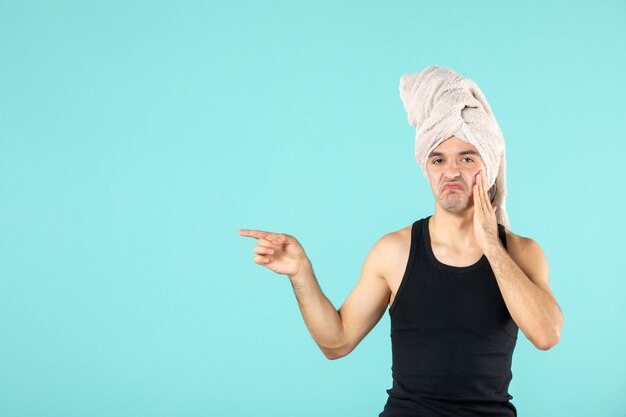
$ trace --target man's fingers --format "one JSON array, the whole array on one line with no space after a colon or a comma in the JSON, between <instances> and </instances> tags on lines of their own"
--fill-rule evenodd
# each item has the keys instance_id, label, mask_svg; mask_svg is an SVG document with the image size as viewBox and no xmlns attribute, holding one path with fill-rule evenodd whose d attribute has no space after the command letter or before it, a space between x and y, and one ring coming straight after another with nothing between
<instances>
[{"instance_id":1,"label":"man's fingers","mask_svg":"<svg viewBox=\"0 0 626 417\"><path fill-rule=\"evenodd\" d=\"M485 188L486 180L484 170L480 170L478 174L478 178L479 177L477 182L479 186L479 193L478 197L480 201L480 205L483 212L488 211L487 202L485 198L485 193L486 195Z\"/></svg>"},{"instance_id":2,"label":"man's fingers","mask_svg":"<svg viewBox=\"0 0 626 417\"><path fill-rule=\"evenodd\" d=\"M252 237L258 239L264 239L268 241L272 242L272 244L280 245L286 241L286 235L282 233L278 233L261 230L247 229L239 229L238 234L242 236Z\"/></svg>"},{"instance_id":3,"label":"man's fingers","mask_svg":"<svg viewBox=\"0 0 626 417\"><path fill-rule=\"evenodd\" d=\"M266 264L271 261L270 260L270 259L266 257L260 256L255 256L253 259L254 262L261 265Z\"/></svg>"},{"instance_id":4,"label":"man's fingers","mask_svg":"<svg viewBox=\"0 0 626 417\"><path fill-rule=\"evenodd\" d=\"M484 210L483 191L483 182L482 171L479 171L478 174L477 182L478 188L478 195L479 203L481 210Z\"/></svg>"},{"instance_id":5,"label":"man's fingers","mask_svg":"<svg viewBox=\"0 0 626 417\"><path fill-rule=\"evenodd\" d=\"M482 210L481 205L480 196L479 198L480 191L478 183L475 183L473 187L473 191L474 209L475 211Z\"/></svg>"},{"instance_id":6,"label":"man's fingers","mask_svg":"<svg viewBox=\"0 0 626 417\"><path fill-rule=\"evenodd\" d=\"M243 236L246 236L256 238L259 246L255 247L255 253L263 254L267 254L271 255L274 254L274 250L281 248L283 244L287 241L287 235L280 233L275 233L261 230L243 229L239 229L238 233ZM271 251L265 251L260 248L268 248L273 250ZM257 253L257 247L259 250Z\"/></svg>"},{"instance_id":7,"label":"man's fingers","mask_svg":"<svg viewBox=\"0 0 626 417\"><path fill-rule=\"evenodd\" d=\"M262 231L264 230L243 229L239 229L238 232L239 235L244 236L256 238L263 238L270 234L272 232Z\"/></svg>"},{"instance_id":8,"label":"man's fingers","mask_svg":"<svg viewBox=\"0 0 626 417\"><path fill-rule=\"evenodd\" d=\"M490 208L494 213L496 208L495 204L492 204L491 201L489 194L488 181L486 177L486 173L484 173L484 185L485 183L484 190L484 197L485 205L488 209Z\"/></svg>"},{"instance_id":9,"label":"man's fingers","mask_svg":"<svg viewBox=\"0 0 626 417\"><path fill-rule=\"evenodd\" d=\"M281 246L286 242L286 235L281 233L272 233L265 237L275 245L280 247Z\"/></svg>"},{"instance_id":10,"label":"man's fingers","mask_svg":"<svg viewBox=\"0 0 626 417\"><path fill-rule=\"evenodd\" d=\"M482 180L483 195L483 199L485 206L487 209L492 207L490 201L488 191L488 182L485 170L481 170Z\"/></svg>"},{"instance_id":11,"label":"man's fingers","mask_svg":"<svg viewBox=\"0 0 626 417\"><path fill-rule=\"evenodd\" d=\"M252 250L256 253L260 255L272 255L276 252L275 251L272 247L259 246L257 246Z\"/></svg>"},{"instance_id":12,"label":"man's fingers","mask_svg":"<svg viewBox=\"0 0 626 417\"><path fill-rule=\"evenodd\" d=\"M480 193L480 185L479 178L480 170L474 178L473 190L473 194L474 206L475 210L480 210L481 208Z\"/></svg>"},{"instance_id":13,"label":"man's fingers","mask_svg":"<svg viewBox=\"0 0 626 417\"><path fill-rule=\"evenodd\" d=\"M266 238L259 238L258 240L258 244L261 246L272 248L277 246L270 240Z\"/></svg>"}]
</instances>

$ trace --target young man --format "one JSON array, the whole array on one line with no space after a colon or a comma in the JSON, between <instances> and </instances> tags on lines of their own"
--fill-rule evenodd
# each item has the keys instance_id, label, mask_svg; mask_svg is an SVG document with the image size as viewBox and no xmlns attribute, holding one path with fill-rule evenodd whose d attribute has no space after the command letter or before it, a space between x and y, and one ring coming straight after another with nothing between
<instances>
[{"instance_id":1,"label":"young man","mask_svg":"<svg viewBox=\"0 0 626 417\"><path fill-rule=\"evenodd\" d=\"M401 92L411 123L423 129L417 133L416 155L430 183L435 201L435 213L380 238L366 257L360 279L338 311L323 294L314 275L311 263L296 238L287 234L240 228L239 235L257 238L254 262L280 274L289 275L304 320L315 341L328 359L336 359L348 355L379 321L388 306L391 323L393 385L381 416L517 416L508 389L511 378L511 360L519 328L538 349L548 350L560 340L563 315L548 284L548 265L541 248L534 240L514 234L508 228L508 217L504 209L504 165L502 148L476 139L497 137L485 121L480 121L462 105L452 121L436 114L449 115L459 101L479 99L481 112L492 118L488 105L477 86L448 69L429 67L420 73L402 77ZM451 97L440 97L456 89L470 91L471 97L456 93ZM449 130L457 133L447 137Z\"/></svg>"}]
</instances>

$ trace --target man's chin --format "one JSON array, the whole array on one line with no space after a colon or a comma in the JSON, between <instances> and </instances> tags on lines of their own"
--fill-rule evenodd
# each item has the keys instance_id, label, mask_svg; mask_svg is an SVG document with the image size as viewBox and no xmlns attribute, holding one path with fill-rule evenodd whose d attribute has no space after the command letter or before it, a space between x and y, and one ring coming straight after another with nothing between
<instances>
[{"instance_id":1,"label":"man's chin","mask_svg":"<svg viewBox=\"0 0 626 417\"><path fill-rule=\"evenodd\" d=\"M468 205L466 201L461 199L455 199L455 201L446 200L440 202L440 206L446 211L450 212L451 213L457 213L465 211L468 207Z\"/></svg>"}]
</instances>

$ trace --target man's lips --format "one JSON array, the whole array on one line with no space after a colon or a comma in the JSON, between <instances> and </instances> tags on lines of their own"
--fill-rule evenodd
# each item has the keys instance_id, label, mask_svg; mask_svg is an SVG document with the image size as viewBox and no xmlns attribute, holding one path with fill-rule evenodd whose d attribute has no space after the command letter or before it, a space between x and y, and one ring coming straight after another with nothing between
<instances>
[{"instance_id":1,"label":"man's lips","mask_svg":"<svg viewBox=\"0 0 626 417\"><path fill-rule=\"evenodd\" d=\"M447 183L442 187L442 191L449 189L463 189L462 185L459 183Z\"/></svg>"}]
</instances>

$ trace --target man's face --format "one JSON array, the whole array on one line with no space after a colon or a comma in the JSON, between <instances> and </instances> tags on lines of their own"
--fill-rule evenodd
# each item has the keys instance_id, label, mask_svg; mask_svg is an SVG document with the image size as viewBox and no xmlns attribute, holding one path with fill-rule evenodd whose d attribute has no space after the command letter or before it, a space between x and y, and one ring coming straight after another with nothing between
<instances>
[{"instance_id":1,"label":"man's face","mask_svg":"<svg viewBox=\"0 0 626 417\"><path fill-rule=\"evenodd\" d=\"M480 169L484 169L484 164L476 148L456 137L452 136L439 144L428 157L426 167L429 180L436 201L444 210L455 213L464 211L473 204L473 188L476 174Z\"/></svg>"}]
</instances>

